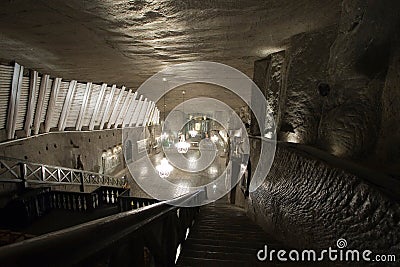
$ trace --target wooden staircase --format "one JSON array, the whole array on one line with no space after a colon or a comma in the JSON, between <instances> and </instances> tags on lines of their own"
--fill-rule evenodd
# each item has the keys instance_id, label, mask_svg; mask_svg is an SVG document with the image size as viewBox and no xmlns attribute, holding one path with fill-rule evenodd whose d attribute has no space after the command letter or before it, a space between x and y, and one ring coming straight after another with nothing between
<instances>
[{"instance_id":1,"label":"wooden staircase","mask_svg":"<svg viewBox=\"0 0 400 267\"><path fill-rule=\"evenodd\" d=\"M269 249L285 249L285 247L268 235L257 225L246 216L244 210L229 204L218 203L214 203L201 208L197 222L189 234L188 238L183 245L182 251L177 262L177 266L205 266L209 267L218 266L240 267L247 266L282 266L283 264L279 262L261 262L257 260L257 252L267 244ZM287 263L283 266L296 266Z\"/></svg>"}]
</instances>

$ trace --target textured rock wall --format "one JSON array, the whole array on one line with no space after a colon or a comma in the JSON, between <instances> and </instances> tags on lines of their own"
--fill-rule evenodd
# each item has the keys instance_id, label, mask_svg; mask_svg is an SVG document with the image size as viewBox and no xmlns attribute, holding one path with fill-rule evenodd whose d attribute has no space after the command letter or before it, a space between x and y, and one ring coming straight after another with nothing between
<instances>
[{"instance_id":1,"label":"textured rock wall","mask_svg":"<svg viewBox=\"0 0 400 267\"><path fill-rule=\"evenodd\" d=\"M320 129L320 145L335 155L356 158L364 158L369 156L375 147L381 125L381 96L384 85L389 64L392 56L393 38L398 28L399 1L378 1L344 0L342 6L342 15L338 35L332 47L328 67L332 92L327 98L324 104L324 112Z\"/></svg>"},{"instance_id":2,"label":"textured rock wall","mask_svg":"<svg viewBox=\"0 0 400 267\"><path fill-rule=\"evenodd\" d=\"M276 126L277 132L280 127L280 121L283 105L281 105L281 102L284 98L285 92L282 92L282 90L287 88L282 86L283 76L285 66L284 65L285 51L279 51L281 52L274 53L270 55L266 58L256 61L254 65L254 74L253 79L259 88L263 93L267 101L267 113L272 114L275 122L266 121L265 125ZM252 128L253 135L258 130L254 127Z\"/></svg>"},{"instance_id":3,"label":"textured rock wall","mask_svg":"<svg viewBox=\"0 0 400 267\"><path fill-rule=\"evenodd\" d=\"M392 0L379 1L343 0L339 25L313 32L299 34L289 39L285 58L284 79L281 97L281 117L279 139L285 141L314 145L334 155L351 159L396 175L400 173L399 161L400 149L400 114L399 106L400 96L398 88L399 80L399 53L400 2ZM267 80L271 75L265 70L263 78L254 75L255 81ZM328 90L325 96L320 93L321 85L327 85Z\"/></svg>"},{"instance_id":4,"label":"textured rock wall","mask_svg":"<svg viewBox=\"0 0 400 267\"><path fill-rule=\"evenodd\" d=\"M293 247L322 248L334 247L338 238L346 238L349 249L369 249L375 252L381 251L385 253L393 252L398 254L400 250L400 205L358 176L337 168L332 167L330 163L315 159L306 153L284 144L278 144L274 162L270 171L263 185L250 195L248 211L266 230L280 240ZM253 139L255 143L260 142Z\"/></svg>"},{"instance_id":5,"label":"textured rock wall","mask_svg":"<svg viewBox=\"0 0 400 267\"><path fill-rule=\"evenodd\" d=\"M336 27L332 27L316 32L299 34L290 39L290 45L287 51L285 60L287 65L285 87L286 85L286 98L283 103L284 111L282 114L281 131L280 139L287 141L299 142L307 144L315 144L318 137L318 130L324 98L319 94L318 85L327 80L327 67L329 56L330 48L336 36Z\"/></svg>"},{"instance_id":6,"label":"textured rock wall","mask_svg":"<svg viewBox=\"0 0 400 267\"><path fill-rule=\"evenodd\" d=\"M379 135L377 150L377 156L380 162L385 162L385 170L390 173L396 174L400 174L400 103L400 43L398 40L396 49L393 53L393 55L386 79L385 85L383 89L381 101L382 111L381 124L382 126Z\"/></svg>"}]
</instances>

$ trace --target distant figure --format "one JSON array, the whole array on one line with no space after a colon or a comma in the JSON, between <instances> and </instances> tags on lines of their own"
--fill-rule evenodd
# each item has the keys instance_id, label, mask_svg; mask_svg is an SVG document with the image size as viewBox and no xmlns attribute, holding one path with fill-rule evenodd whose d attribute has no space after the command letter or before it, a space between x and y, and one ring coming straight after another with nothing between
<instances>
[{"instance_id":1,"label":"distant figure","mask_svg":"<svg viewBox=\"0 0 400 267\"><path fill-rule=\"evenodd\" d=\"M84 170L84 167L81 159L81 155L78 155L77 160L76 168L79 170L80 168L80 170Z\"/></svg>"},{"instance_id":2,"label":"distant figure","mask_svg":"<svg viewBox=\"0 0 400 267\"><path fill-rule=\"evenodd\" d=\"M122 185L123 189L129 189L130 187L130 186L126 178L124 177L122 177L123 183L123 187Z\"/></svg>"}]
</instances>

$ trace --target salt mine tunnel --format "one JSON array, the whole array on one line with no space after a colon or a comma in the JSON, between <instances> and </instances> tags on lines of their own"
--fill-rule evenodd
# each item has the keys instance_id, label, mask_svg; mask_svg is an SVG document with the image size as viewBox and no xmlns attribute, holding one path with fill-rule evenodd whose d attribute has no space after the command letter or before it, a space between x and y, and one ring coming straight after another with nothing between
<instances>
[{"instance_id":1,"label":"salt mine tunnel","mask_svg":"<svg viewBox=\"0 0 400 267\"><path fill-rule=\"evenodd\" d=\"M400 266L400 0L203 0L102 0L39 0L5 0L0 3L0 266Z\"/></svg>"}]
</instances>

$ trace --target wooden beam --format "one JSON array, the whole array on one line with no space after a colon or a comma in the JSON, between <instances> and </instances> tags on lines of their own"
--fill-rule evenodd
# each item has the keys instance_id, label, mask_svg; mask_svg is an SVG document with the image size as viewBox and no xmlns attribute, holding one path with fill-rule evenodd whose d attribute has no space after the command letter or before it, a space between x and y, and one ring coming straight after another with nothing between
<instances>
[{"instance_id":1,"label":"wooden beam","mask_svg":"<svg viewBox=\"0 0 400 267\"><path fill-rule=\"evenodd\" d=\"M134 127L137 121L137 117L139 114L141 106L143 102L142 99L143 99L143 95L142 94L139 98L134 110L129 118L129 125Z\"/></svg>"},{"instance_id":2,"label":"wooden beam","mask_svg":"<svg viewBox=\"0 0 400 267\"><path fill-rule=\"evenodd\" d=\"M115 124L117 119L117 113L118 107L122 98L123 94L125 90L125 86L121 86L123 87L121 88L117 98L116 103L115 103L111 114L110 119L107 125L107 128L110 129L111 125Z\"/></svg>"},{"instance_id":3,"label":"wooden beam","mask_svg":"<svg viewBox=\"0 0 400 267\"><path fill-rule=\"evenodd\" d=\"M43 75L41 79L41 83L39 89L39 93L37 102L36 106L34 122L33 127L35 136L36 135L39 133L40 127L40 122L41 116L43 109L44 102L45 98L45 95L50 78L50 76L46 74L47 75Z\"/></svg>"},{"instance_id":4,"label":"wooden beam","mask_svg":"<svg viewBox=\"0 0 400 267\"><path fill-rule=\"evenodd\" d=\"M81 130L83 122L84 114L85 114L91 89L92 85L92 82L88 82L86 85L85 91L81 108L77 119L76 126L76 130L79 131Z\"/></svg>"},{"instance_id":5,"label":"wooden beam","mask_svg":"<svg viewBox=\"0 0 400 267\"><path fill-rule=\"evenodd\" d=\"M135 92L129 101L129 102L125 110L123 111L122 116L121 126L122 128L128 125L125 125L129 123L129 115L128 115L130 110L132 109L135 104L135 100L137 96L137 93Z\"/></svg>"},{"instance_id":6,"label":"wooden beam","mask_svg":"<svg viewBox=\"0 0 400 267\"><path fill-rule=\"evenodd\" d=\"M105 110L104 111L103 116L101 120L100 126L100 130L102 130L107 119L110 115L110 109L114 95L116 89L116 85L112 85L110 94L108 95L108 99Z\"/></svg>"},{"instance_id":7,"label":"wooden beam","mask_svg":"<svg viewBox=\"0 0 400 267\"><path fill-rule=\"evenodd\" d=\"M153 125L157 124L155 123L158 110L156 106L156 105L155 103L154 107L151 117L151 124Z\"/></svg>"},{"instance_id":8,"label":"wooden beam","mask_svg":"<svg viewBox=\"0 0 400 267\"><path fill-rule=\"evenodd\" d=\"M20 89L22 84L23 72L23 66L22 66L17 63L15 63L14 68L14 70L12 82L11 93L8 108L7 124L6 128L7 132L7 138L9 139L13 139L15 135L16 121L17 116L18 114L18 110L19 102L21 91Z\"/></svg>"},{"instance_id":9,"label":"wooden beam","mask_svg":"<svg viewBox=\"0 0 400 267\"><path fill-rule=\"evenodd\" d=\"M69 85L68 91L65 99L59 121L58 125L58 129L59 131L63 131L65 129L65 125L69 114L69 111L74 93L76 86L77 82L76 80L72 80Z\"/></svg>"},{"instance_id":10,"label":"wooden beam","mask_svg":"<svg viewBox=\"0 0 400 267\"><path fill-rule=\"evenodd\" d=\"M146 123L146 125L150 125L149 124L152 120L152 119L154 113L155 107L155 102L152 102L152 106L147 118Z\"/></svg>"},{"instance_id":11,"label":"wooden beam","mask_svg":"<svg viewBox=\"0 0 400 267\"><path fill-rule=\"evenodd\" d=\"M130 102L128 107L125 112L122 123L123 127L129 127L130 125L130 121L131 119L130 114L132 114L132 111L135 109L137 100L136 101L137 94L136 92L133 96L131 101Z\"/></svg>"},{"instance_id":12,"label":"wooden beam","mask_svg":"<svg viewBox=\"0 0 400 267\"><path fill-rule=\"evenodd\" d=\"M148 107L149 103L146 101L149 99L145 98L145 100L144 100L138 116L138 118L136 122L136 125L134 126L139 126L143 123L144 117Z\"/></svg>"},{"instance_id":13,"label":"wooden beam","mask_svg":"<svg viewBox=\"0 0 400 267\"><path fill-rule=\"evenodd\" d=\"M147 122L147 118L152 107L152 101L149 101L145 112L143 118L142 122L138 125L141 126L145 126L146 122Z\"/></svg>"},{"instance_id":14,"label":"wooden beam","mask_svg":"<svg viewBox=\"0 0 400 267\"><path fill-rule=\"evenodd\" d=\"M107 84L103 83L101 87L99 95L96 101L96 103L94 111L91 118L89 126L89 130L93 130L95 125L96 119L98 115L103 99L105 91L107 87Z\"/></svg>"},{"instance_id":15,"label":"wooden beam","mask_svg":"<svg viewBox=\"0 0 400 267\"><path fill-rule=\"evenodd\" d=\"M61 83L62 78L55 78L53 83L53 87L51 91L50 96L49 102L46 113L45 122L45 131L46 133L50 131L51 123L51 119L52 119L57 98Z\"/></svg>"},{"instance_id":16,"label":"wooden beam","mask_svg":"<svg viewBox=\"0 0 400 267\"><path fill-rule=\"evenodd\" d=\"M153 125L157 125L158 123L158 117L159 111L157 107L155 108L155 112L154 114L152 123Z\"/></svg>"},{"instance_id":17,"label":"wooden beam","mask_svg":"<svg viewBox=\"0 0 400 267\"><path fill-rule=\"evenodd\" d=\"M124 117L123 119L123 114L125 114L125 110L127 109L127 106L132 95L132 90L129 90L124 101L123 105L120 110L116 119L116 121L114 125L114 129L117 128L120 123L121 118L122 119L122 123L123 125ZM135 97L137 93L135 93L134 96Z\"/></svg>"},{"instance_id":18,"label":"wooden beam","mask_svg":"<svg viewBox=\"0 0 400 267\"><path fill-rule=\"evenodd\" d=\"M138 100L136 100L137 94L136 92L132 101L129 109L128 109L124 119L123 123L126 127L130 127L131 125L132 115L138 104Z\"/></svg>"},{"instance_id":19,"label":"wooden beam","mask_svg":"<svg viewBox=\"0 0 400 267\"><path fill-rule=\"evenodd\" d=\"M155 103L151 101L150 104L151 102L151 104L148 109L146 113L145 120L144 118L143 126L147 126L149 121L151 120L155 105Z\"/></svg>"},{"instance_id":20,"label":"wooden beam","mask_svg":"<svg viewBox=\"0 0 400 267\"><path fill-rule=\"evenodd\" d=\"M28 98L28 102L26 114L25 118L25 122L24 126L25 136L28 137L31 135L31 129L33 121L34 103L36 93L37 89L38 72L36 71L31 70L30 73L29 93Z\"/></svg>"},{"instance_id":21,"label":"wooden beam","mask_svg":"<svg viewBox=\"0 0 400 267\"><path fill-rule=\"evenodd\" d=\"M153 123L153 120L156 109L154 101L153 104L152 108L150 112L147 120L146 123L147 126L151 124L149 123Z\"/></svg>"},{"instance_id":22,"label":"wooden beam","mask_svg":"<svg viewBox=\"0 0 400 267\"><path fill-rule=\"evenodd\" d=\"M158 109L155 105L154 111L152 117L151 123L154 125L158 124L157 123Z\"/></svg>"},{"instance_id":23,"label":"wooden beam","mask_svg":"<svg viewBox=\"0 0 400 267\"><path fill-rule=\"evenodd\" d=\"M155 122L158 126L160 123L160 111L157 107L157 111L156 122Z\"/></svg>"}]
</instances>

